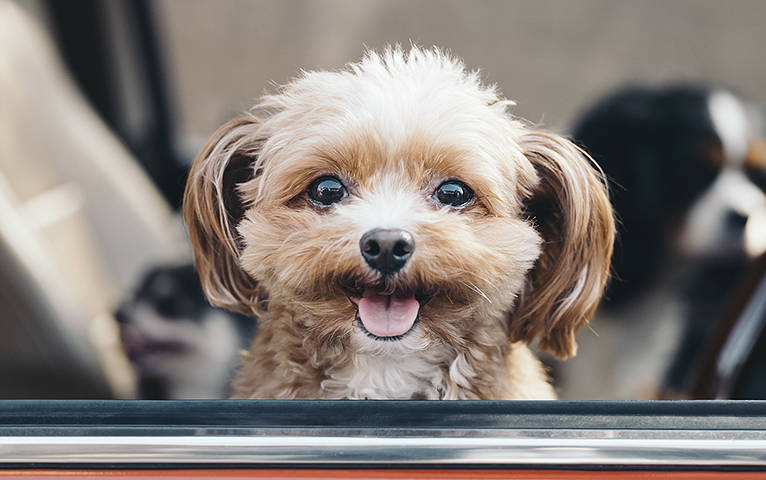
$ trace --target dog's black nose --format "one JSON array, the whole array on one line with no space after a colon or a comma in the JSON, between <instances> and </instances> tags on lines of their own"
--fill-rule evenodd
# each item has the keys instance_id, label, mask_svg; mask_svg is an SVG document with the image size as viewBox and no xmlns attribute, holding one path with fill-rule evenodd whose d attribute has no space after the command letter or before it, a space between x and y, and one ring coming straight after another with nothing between
<instances>
[{"instance_id":1,"label":"dog's black nose","mask_svg":"<svg viewBox=\"0 0 766 480\"><path fill-rule=\"evenodd\" d=\"M362 255L370 267L386 274L397 272L404 266L412 255L415 247L413 236L409 232L399 229L373 229L364 234L360 240L360 247Z\"/></svg>"}]
</instances>

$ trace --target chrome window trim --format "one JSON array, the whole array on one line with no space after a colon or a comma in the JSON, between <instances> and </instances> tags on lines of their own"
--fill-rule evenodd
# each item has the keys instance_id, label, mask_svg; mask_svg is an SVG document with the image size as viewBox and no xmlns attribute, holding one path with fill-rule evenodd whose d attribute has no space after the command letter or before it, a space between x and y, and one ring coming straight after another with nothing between
<instances>
[{"instance_id":1,"label":"chrome window trim","mask_svg":"<svg viewBox=\"0 0 766 480\"><path fill-rule=\"evenodd\" d=\"M0 437L0 464L125 464L296 465L430 465L581 466L586 465L704 467L748 467L766 465L766 438L763 434L747 435L740 432L718 432L714 435L702 435L698 432L664 432L652 438L625 438L616 431L579 432L575 435L564 435L551 431L527 431L514 436L444 437L413 435L376 438L355 436L249 436L232 435L198 436L64 436Z\"/></svg>"},{"instance_id":2,"label":"chrome window trim","mask_svg":"<svg viewBox=\"0 0 766 480\"><path fill-rule=\"evenodd\" d=\"M69 402L0 402L0 467L49 466L183 466L187 465L300 467L317 466L433 466L550 467L554 468L600 466L632 468L650 467L766 470L766 402L528 402L226 401L156 402L93 401Z\"/></svg>"}]
</instances>

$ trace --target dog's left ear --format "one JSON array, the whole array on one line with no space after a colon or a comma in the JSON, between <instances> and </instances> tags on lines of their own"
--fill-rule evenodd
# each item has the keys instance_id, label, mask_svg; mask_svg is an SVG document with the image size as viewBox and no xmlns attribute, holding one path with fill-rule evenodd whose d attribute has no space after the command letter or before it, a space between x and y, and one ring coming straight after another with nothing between
<instances>
[{"instance_id":1,"label":"dog's left ear","mask_svg":"<svg viewBox=\"0 0 766 480\"><path fill-rule=\"evenodd\" d=\"M267 295L256 280L247 274L240 266L241 239L236 228L244 216L246 201L242 198L241 185L257 177L256 161L263 140L258 133L260 121L254 117L247 116L232 120L223 125L212 135L195 160L188 177L183 204L183 215L188 231L196 266L203 290L211 304L248 316L261 314Z\"/></svg>"},{"instance_id":2,"label":"dog's left ear","mask_svg":"<svg viewBox=\"0 0 766 480\"><path fill-rule=\"evenodd\" d=\"M532 131L523 135L519 142L525 156L534 165L540 181L526 204L527 213L543 238L543 251L530 274L528 283L511 318L511 336L513 341L532 341L539 338L539 348L548 351L558 358L565 358L576 354L575 332L594 314L608 278L615 231L614 219L608 195L606 181L587 155L570 141L558 135Z\"/></svg>"}]
</instances>

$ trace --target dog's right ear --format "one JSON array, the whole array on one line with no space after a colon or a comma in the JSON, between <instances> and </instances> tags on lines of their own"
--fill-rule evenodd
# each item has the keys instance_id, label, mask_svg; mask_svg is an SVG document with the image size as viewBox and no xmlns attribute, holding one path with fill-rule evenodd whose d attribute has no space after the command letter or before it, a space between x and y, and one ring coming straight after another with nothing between
<instances>
[{"instance_id":1,"label":"dog's right ear","mask_svg":"<svg viewBox=\"0 0 766 480\"><path fill-rule=\"evenodd\" d=\"M250 315L261 313L267 296L255 280L242 270L239 264L239 256L242 245L236 227L243 217L246 207L241 197L238 186L256 176L256 162L263 139L259 137L259 120L254 117L244 117L229 121L218 129L211 137L195 159L187 180L183 203L183 215L189 234L196 266L204 292L212 304L239 313Z\"/></svg>"}]
</instances>

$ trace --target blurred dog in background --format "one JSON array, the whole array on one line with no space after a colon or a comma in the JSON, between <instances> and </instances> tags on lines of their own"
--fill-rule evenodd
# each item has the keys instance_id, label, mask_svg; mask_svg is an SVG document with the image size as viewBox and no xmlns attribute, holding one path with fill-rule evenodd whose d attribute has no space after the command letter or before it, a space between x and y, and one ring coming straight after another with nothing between
<instances>
[{"instance_id":1,"label":"blurred dog in background","mask_svg":"<svg viewBox=\"0 0 766 480\"><path fill-rule=\"evenodd\" d=\"M597 385L580 384L579 375L570 370L569 376L580 396L599 391L606 397L623 398L652 397L656 395L685 395L697 355L722 312L750 258L763 252L763 229L759 227L766 212L764 172L766 165L766 147L763 142L763 111L728 90L691 84L662 87L629 87L611 94L596 103L578 120L573 131L575 141L593 156L611 182L610 196L618 218L618 234L613 261L614 277L594 326L605 339L583 338L587 343L597 342L602 348L592 345L584 349L585 357L603 350L615 350L608 357L616 359ZM577 368L577 359L570 368Z\"/></svg>"},{"instance_id":2,"label":"blurred dog in background","mask_svg":"<svg viewBox=\"0 0 766 480\"><path fill-rule=\"evenodd\" d=\"M143 399L225 398L229 395L228 386L230 377L239 360L239 351L249 344L254 332L255 320L210 306L204 298L195 269L190 263L185 265L156 267L147 273L131 299L122 304L116 314L125 351L138 376L138 396Z\"/></svg>"}]
</instances>

